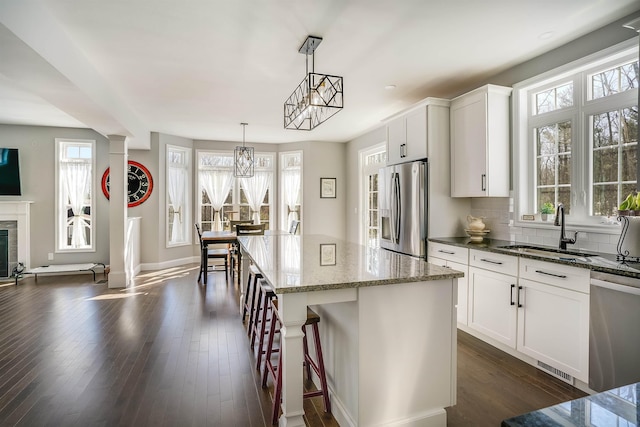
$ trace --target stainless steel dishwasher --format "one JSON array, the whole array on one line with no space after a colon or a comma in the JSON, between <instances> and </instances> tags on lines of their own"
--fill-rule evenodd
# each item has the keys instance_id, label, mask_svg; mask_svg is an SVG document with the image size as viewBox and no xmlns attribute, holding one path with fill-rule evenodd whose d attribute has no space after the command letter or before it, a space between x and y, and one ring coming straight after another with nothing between
<instances>
[{"instance_id":1,"label":"stainless steel dishwasher","mask_svg":"<svg viewBox=\"0 0 640 427\"><path fill-rule=\"evenodd\" d=\"M595 272L591 272L590 301L589 375L589 387L596 391L603 391L636 382L640 382L640 280L617 275Z\"/></svg>"}]
</instances>

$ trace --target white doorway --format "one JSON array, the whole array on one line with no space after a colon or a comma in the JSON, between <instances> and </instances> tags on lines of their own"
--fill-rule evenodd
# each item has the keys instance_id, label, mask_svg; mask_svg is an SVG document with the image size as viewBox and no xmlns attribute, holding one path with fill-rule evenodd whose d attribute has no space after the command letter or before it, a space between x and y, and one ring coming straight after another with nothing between
<instances>
[{"instance_id":1,"label":"white doorway","mask_svg":"<svg viewBox=\"0 0 640 427\"><path fill-rule=\"evenodd\" d=\"M385 142L360 151L359 156L361 174L360 185L360 212L362 212L359 229L360 229L360 242L367 247L379 247L380 239L380 221L378 211L378 170L386 165L387 154Z\"/></svg>"}]
</instances>

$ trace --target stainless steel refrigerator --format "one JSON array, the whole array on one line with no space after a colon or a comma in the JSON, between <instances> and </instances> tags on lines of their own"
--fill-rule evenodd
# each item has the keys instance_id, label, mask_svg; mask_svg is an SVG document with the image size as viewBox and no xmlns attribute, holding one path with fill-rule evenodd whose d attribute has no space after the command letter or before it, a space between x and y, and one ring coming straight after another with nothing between
<instances>
[{"instance_id":1,"label":"stainless steel refrigerator","mask_svg":"<svg viewBox=\"0 0 640 427\"><path fill-rule=\"evenodd\" d=\"M427 163L423 161L413 162L389 166L379 170L378 181L379 214L381 221L381 247L393 251L402 253L416 257L426 258L427 220Z\"/></svg>"}]
</instances>

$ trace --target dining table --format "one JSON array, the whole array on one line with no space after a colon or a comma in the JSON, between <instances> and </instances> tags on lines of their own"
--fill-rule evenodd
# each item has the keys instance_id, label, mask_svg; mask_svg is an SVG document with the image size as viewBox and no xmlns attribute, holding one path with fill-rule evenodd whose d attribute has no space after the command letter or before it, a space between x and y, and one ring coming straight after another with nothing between
<instances>
[{"instance_id":1,"label":"dining table","mask_svg":"<svg viewBox=\"0 0 640 427\"><path fill-rule=\"evenodd\" d=\"M237 245L237 237L235 232L223 230L224 231L202 231L201 266L204 266L204 276L203 283L207 285L208 259L207 253L209 244L224 244ZM239 250L238 253L238 265L241 266L241 255ZM230 268L234 268L231 265Z\"/></svg>"}]
</instances>

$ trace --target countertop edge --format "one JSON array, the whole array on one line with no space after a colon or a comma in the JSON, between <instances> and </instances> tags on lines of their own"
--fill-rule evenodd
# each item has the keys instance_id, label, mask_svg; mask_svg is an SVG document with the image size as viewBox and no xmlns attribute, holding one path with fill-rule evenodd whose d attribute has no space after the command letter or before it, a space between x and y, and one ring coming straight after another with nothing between
<instances>
[{"instance_id":1,"label":"countertop edge","mask_svg":"<svg viewBox=\"0 0 640 427\"><path fill-rule=\"evenodd\" d=\"M609 262L616 262L616 254L610 254L598 253L594 251L588 251L597 255L592 262L586 262L578 260L572 261L563 260L523 253L518 253L497 247L518 244L517 242L493 239L485 239L481 242L477 243L468 241L468 238L459 238L455 237L449 238L442 238L428 238L428 241L460 247L464 248L497 253L547 262L582 268L594 271L628 277L636 279L640 279L640 265L638 265L638 271L631 271L620 268L626 264L620 263L617 268L604 265L598 265L595 261L600 258ZM543 245L534 245L537 246L545 246Z\"/></svg>"},{"instance_id":2,"label":"countertop edge","mask_svg":"<svg viewBox=\"0 0 640 427\"><path fill-rule=\"evenodd\" d=\"M349 282L329 284L309 285L303 285L295 287L285 287L275 288L275 293L280 294L306 292L321 291L335 289L347 289L367 287L397 285L408 283L436 281L440 280L455 279L464 277L464 273L454 270L450 270L450 272L442 274L432 274L424 276L407 277L397 279L375 280L356 282Z\"/></svg>"}]
</instances>

